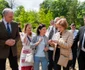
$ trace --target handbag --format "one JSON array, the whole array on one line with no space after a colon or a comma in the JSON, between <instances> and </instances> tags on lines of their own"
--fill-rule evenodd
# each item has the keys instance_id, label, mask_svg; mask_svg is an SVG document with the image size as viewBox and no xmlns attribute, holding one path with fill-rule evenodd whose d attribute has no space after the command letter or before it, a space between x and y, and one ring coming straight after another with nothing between
<instances>
[{"instance_id":1,"label":"handbag","mask_svg":"<svg viewBox=\"0 0 85 70\"><path fill-rule=\"evenodd\" d=\"M30 53L26 55L25 62L32 63L34 63L33 53Z\"/></svg>"},{"instance_id":2,"label":"handbag","mask_svg":"<svg viewBox=\"0 0 85 70\"><path fill-rule=\"evenodd\" d=\"M61 54L60 55L60 56L57 64L63 66L63 67L67 67L68 61L69 61L68 57Z\"/></svg>"},{"instance_id":3,"label":"handbag","mask_svg":"<svg viewBox=\"0 0 85 70\"><path fill-rule=\"evenodd\" d=\"M34 53L33 51L30 47L28 48L30 51L30 53L26 54L25 61L26 62L30 63L34 63L34 55L33 57Z\"/></svg>"}]
</instances>

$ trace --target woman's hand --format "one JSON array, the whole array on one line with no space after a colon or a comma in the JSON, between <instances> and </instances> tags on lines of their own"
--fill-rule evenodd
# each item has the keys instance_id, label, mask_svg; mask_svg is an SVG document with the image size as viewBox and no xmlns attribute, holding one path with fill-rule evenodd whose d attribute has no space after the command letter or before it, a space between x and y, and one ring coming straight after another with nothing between
<instances>
[{"instance_id":1,"label":"woman's hand","mask_svg":"<svg viewBox=\"0 0 85 70\"><path fill-rule=\"evenodd\" d=\"M36 44L36 46L38 46L42 40L42 38L40 38Z\"/></svg>"},{"instance_id":2,"label":"woman's hand","mask_svg":"<svg viewBox=\"0 0 85 70\"><path fill-rule=\"evenodd\" d=\"M38 42L40 43L42 40L42 38L40 38Z\"/></svg>"},{"instance_id":3,"label":"woman's hand","mask_svg":"<svg viewBox=\"0 0 85 70\"><path fill-rule=\"evenodd\" d=\"M44 50L46 52L49 50L48 47L45 47Z\"/></svg>"}]
</instances>

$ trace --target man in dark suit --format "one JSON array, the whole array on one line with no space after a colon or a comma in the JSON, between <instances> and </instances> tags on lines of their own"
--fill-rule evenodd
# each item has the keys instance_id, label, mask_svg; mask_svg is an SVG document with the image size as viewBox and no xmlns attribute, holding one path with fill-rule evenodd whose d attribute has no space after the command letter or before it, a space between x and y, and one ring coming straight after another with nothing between
<instances>
[{"instance_id":1,"label":"man in dark suit","mask_svg":"<svg viewBox=\"0 0 85 70\"><path fill-rule=\"evenodd\" d=\"M85 70L85 26L81 27L75 39L74 44L73 45L77 46L77 44L78 44L78 52L77 52L77 56L78 56L78 64L79 64L79 70ZM79 43L79 44L78 44Z\"/></svg>"},{"instance_id":2,"label":"man in dark suit","mask_svg":"<svg viewBox=\"0 0 85 70\"><path fill-rule=\"evenodd\" d=\"M13 11L9 8L5 8L2 13L3 17L1 21L0 22L0 70L5 70L6 59L8 58L10 63L10 68L11 66L12 70L18 70L17 55L17 49L16 44L19 38L19 35L18 26L15 22L11 21L13 20Z\"/></svg>"},{"instance_id":3,"label":"man in dark suit","mask_svg":"<svg viewBox=\"0 0 85 70\"><path fill-rule=\"evenodd\" d=\"M74 46L73 44L72 48L73 58L73 60L69 61L70 66L71 64L70 69L72 70L76 70L75 67L77 55L77 46ZM70 25L71 29L70 31L73 35L73 39L75 40L76 34L77 36L78 30L76 29L76 25L73 23Z\"/></svg>"}]
</instances>

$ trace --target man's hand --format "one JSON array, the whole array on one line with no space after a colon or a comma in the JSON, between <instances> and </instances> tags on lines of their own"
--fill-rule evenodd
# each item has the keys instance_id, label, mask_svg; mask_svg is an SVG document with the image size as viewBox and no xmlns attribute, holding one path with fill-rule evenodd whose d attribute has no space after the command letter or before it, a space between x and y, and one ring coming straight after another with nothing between
<instances>
[{"instance_id":1,"label":"man's hand","mask_svg":"<svg viewBox=\"0 0 85 70\"><path fill-rule=\"evenodd\" d=\"M56 40L52 40L52 42L57 43L59 42Z\"/></svg>"},{"instance_id":2,"label":"man's hand","mask_svg":"<svg viewBox=\"0 0 85 70\"><path fill-rule=\"evenodd\" d=\"M44 50L46 52L49 50L48 47L45 47Z\"/></svg>"},{"instance_id":3,"label":"man's hand","mask_svg":"<svg viewBox=\"0 0 85 70\"><path fill-rule=\"evenodd\" d=\"M51 44L52 40L50 40L49 39L48 44Z\"/></svg>"},{"instance_id":4,"label":"man's hand","mask_svg":"<svg viewBox=\"0 0 85 70\"><path fill-rule=\"evenodd\" d=\"M49 40L48 43L49 44L53 47L55 47L57 43L57 41L55 40Z\"/></svg>"},{"instance_id":5,"label":"man's hand","mask_svg":"<svg viewBox=\"0 0 85 70\"><path fill-rule=\"evenodd\" d=\"M15 45L15 40L13 39L8 39L5 43L6 45L11 46Z\"/></svg>"}]
</instances>

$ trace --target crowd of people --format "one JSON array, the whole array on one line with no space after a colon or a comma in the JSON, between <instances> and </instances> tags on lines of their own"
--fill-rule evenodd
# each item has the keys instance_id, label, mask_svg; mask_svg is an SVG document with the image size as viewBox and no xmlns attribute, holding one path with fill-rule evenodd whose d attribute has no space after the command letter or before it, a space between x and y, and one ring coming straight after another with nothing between
<instances>
[{"instance_id":1,"label":"crowd of people","mask_svg":"<svg viewBox=\"0 0 85 70\"><path fill-rule=\"evenodd\" d=\"M61 70L63 67L63 70L78 70L75 68L76 60L78 60L78 69L81 70L85 70L85 26L81 27L78 31L76 28L75 22L70 25L70 27L72 29L68 30L68 23L66 19L67 18L63 18L57 17L53 20L51 20L50 25L47 29L45 24L40 24L37 28L36 32L35 34L32 30L32 25L28 23L26 24L25 25L23 31L21 31L20 26L20 25L13 21L13 17L14 13L13 13L12 9L8 8L5 8L2 12L3 17L1 21L0 22L0 70L6 70L6 60L8 57L10 65L10 66L12 70ZM17 46L16 45L19 39L21 40L22 44L22 48L20 56L20 61L18 66L17 55Z\"/></svg>"}]
</instances>

